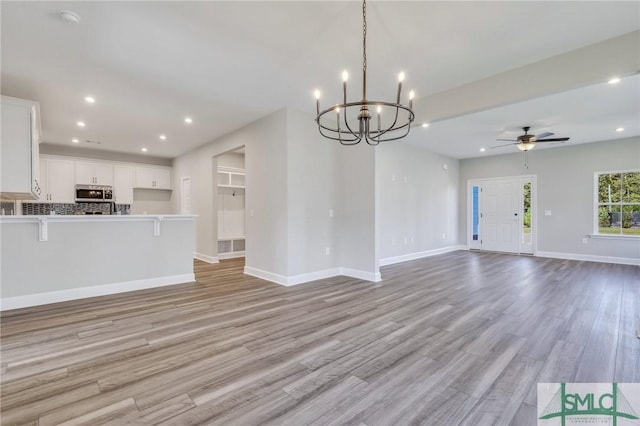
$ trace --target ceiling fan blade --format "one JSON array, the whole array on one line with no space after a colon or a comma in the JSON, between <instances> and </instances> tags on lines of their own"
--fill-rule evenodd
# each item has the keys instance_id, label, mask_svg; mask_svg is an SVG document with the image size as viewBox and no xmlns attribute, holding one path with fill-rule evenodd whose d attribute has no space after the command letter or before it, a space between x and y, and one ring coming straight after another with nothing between
<instances>
[{"instance_id":1,"label":"ceiling fan blade","mask_svg":"<svg viewBox=\"0 0 640 426\"><path fill-rule=\"evenodd\" d=\"M569 137L566 137L562 138L556 138L540 140L536 140L536 143L547 142L562 142L566 141L570 139Z\"/></svg>"},{"instance_id":2,"label":"ceiling fan blade","mask_svg":"<svg viewBox=\"0 0 640 426\"><path fill-rule=\"evenodd\" d=\"M551 132L545 132L536 136L537 141L538 140L546 138L555 134Z\"/></svg>"},{"instance_id":3,"label":"ceiling fan blade","mask_svg":"<svg viewBox=\"0 0 640 426\"><path fill-rule=\"evenodd\" d=\"M516 145L518 144L516 143L511 143L507 144L504 144L496 146L490 147L490 149L498 148L507 146Z\"/></svg>"},{"instance_id":4,"label":"ceiling fan blade","mask_svg":"<svg viewBox=\"0 0 640 426\"><path fill-rule=\"evenodd\" d=\"M517 142L517 140L507 139L496 139L496 141L506 141Z\"/></svg>"}]
</instances>

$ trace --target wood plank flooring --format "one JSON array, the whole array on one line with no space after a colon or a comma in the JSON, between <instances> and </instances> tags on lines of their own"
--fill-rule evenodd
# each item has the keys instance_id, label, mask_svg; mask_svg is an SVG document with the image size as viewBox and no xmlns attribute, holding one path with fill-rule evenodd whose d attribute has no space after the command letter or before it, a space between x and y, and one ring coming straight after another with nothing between
<instances>
[{"instance_id":1,"label":"wood plank flooring","mask_svg":"<svg viewBox=\"0 0 640 426\"><path fill-rule=\"evenodd\" d=\"M640 267L462 251L384 267L380 284L339 277L287 288L242 274L243 260L228 260L214 266L195 261L197 283L155 289L5 312L1 317L1 392L0 423L4 425L98 425L102 424L225 425L412 425L536 425L536 383L541 382L640 382L640 341L636 336L640 318Z\"/></svg>"}]
</instances>

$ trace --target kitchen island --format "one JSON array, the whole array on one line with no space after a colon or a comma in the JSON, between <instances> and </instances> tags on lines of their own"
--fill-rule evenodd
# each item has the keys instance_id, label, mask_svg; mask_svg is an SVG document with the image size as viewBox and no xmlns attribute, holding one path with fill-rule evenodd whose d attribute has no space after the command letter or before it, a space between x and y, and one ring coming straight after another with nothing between
<instances>
[{"instance_id":1,"label":"kitchen island","mask_svg":"<svg viewBox=\"0 0 640 426\"><path fill-rule=\"evenodd\" d=\"M136 290L194 281L193 264L195 215L134 215L78 216L51 215L47 216L0 216L0 310L6 310Z\"/></svg>"}]
</instances>

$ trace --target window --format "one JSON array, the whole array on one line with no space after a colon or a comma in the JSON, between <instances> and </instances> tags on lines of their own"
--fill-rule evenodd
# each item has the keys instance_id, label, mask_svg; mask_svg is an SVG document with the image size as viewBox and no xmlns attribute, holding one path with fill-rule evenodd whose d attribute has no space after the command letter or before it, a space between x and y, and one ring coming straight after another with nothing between
<instances>
[{"instance_id":1,"label":"window","mask_svg":"<svg viewBox=\"0 0 640 426\"><path fill-rule=\"evenodd\" d=\"M597 195L596 204L597 226L594 233L602 235L633 235L640 236L640 171L627 171L621 172L596 173Z\"/></svg>"}]
</instances>

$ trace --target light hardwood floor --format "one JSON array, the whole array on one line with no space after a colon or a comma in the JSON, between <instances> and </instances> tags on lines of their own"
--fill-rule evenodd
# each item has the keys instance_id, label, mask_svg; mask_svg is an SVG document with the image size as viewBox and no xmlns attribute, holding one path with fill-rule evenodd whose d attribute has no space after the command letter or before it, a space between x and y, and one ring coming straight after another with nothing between
<instances>
[{"instance_id":1,"label":"light hardwood floor","mask_svg":"<svg viewBox=\"0 0 640 426\"><path fill-rule=\"evenodd\" d=\"M536 424L536 382L640 382L640 341L636 337L640 312L640 271L639 267L461 251L382 268L383 282L373 283L342 277L286 288L241 274L243 261L233 260L214 265L197 262L195 283L6 312L1 316L1 425L26 424L157 424L180 425L205 424L246 425L256 424L449 425Z\"/></svg>"}]
</instances>

